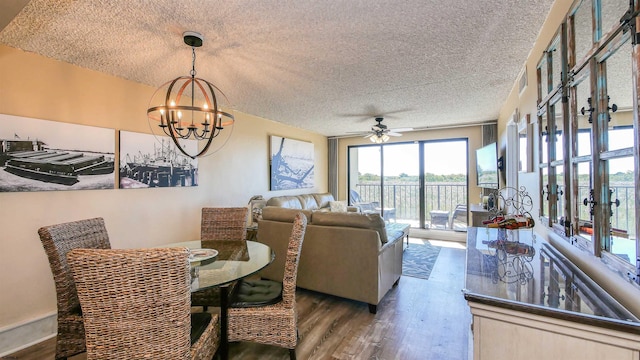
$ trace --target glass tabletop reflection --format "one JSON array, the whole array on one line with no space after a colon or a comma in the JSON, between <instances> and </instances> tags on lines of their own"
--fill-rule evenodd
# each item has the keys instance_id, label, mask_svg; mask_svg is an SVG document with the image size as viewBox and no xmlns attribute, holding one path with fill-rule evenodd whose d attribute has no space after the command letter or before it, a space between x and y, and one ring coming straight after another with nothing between
<instances>
[{"instance_id":1,"label":"glass tabletop reflection","mask_svg":"<svg viewBox=\"0 0 640 360\"><path fill-rule=\"evenodd\" d=\"M190 249L213 249L218 251L217 256L207 260L191 262L191 291L193 292L213 287L221 286L256 273L271 263L276 256L269 246L255 241L221 240L195 240L185 242L173 243L162 246L165 247L186 247Z\"/></svg>"}]
</instances>

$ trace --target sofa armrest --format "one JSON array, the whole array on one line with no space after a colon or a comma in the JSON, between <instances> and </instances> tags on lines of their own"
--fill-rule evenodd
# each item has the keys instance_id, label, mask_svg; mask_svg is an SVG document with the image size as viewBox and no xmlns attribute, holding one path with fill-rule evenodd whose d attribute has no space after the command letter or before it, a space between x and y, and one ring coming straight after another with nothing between
<instances>
[{"instance_id":1,"label":"sofa armrest","mask_svg":"<svg viewBox=\"0 0 640 360\"><path fill-rule=\"evenodd\" d=\"M379 252L381 253L385 251L387 251L387 249L394 247L396 243L400 241L401 242L403 238L403 236L399 236L397 237L389 238L388 242L386 243L381 247Z\"/></svg>"}]
</instances>

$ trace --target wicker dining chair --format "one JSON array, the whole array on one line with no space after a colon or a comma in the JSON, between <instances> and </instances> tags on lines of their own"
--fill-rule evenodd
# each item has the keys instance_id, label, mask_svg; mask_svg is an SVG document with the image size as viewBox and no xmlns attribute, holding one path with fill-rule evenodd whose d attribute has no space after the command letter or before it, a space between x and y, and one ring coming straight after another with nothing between
<instances>
[{"instance_id":1,"label":"wicker dining chair","mask_svg":"<svg viewBox=\"0 0 640 360\"><path fill-rule=\"evenodd\" d=\"M202 209L201 224L201 240L246 240L247 230L247 225L249 212L247 207L206 207Z\"/></svg>"},{"instance_id":2,"label":"wicker dining chair","mask_svg":"<svg viewBox=\"0 0 640 360\"><path fill-rule=\"evenodd\" d=\"M307 223L307 219L304 214L298 213L295 218L287 249L283 282L279 284L269 280L241 280L231 302L228 312L228 331L229 341L245 341L277 346L289 349L290 359L295 360L296 356L295 350L298 338L296 301L295 296L298 264ZM271 289L278 285L281 290L280 294L272 294L265 297L260 295L261 291L255 289ZM245 294L245 289L251 289Z\"/></svg>"},{"instance_id":3,"label":"wicker dining chair","mask_svg":"<svg viewBox=\"0 0 640 360\"><path fill-rule=\"evenodd\" d=\"M108 359L113 360L146 359L167 360L212 359L219 345L219 319L217 314L201 313L191 314L190 295L190 276L189 251L185 248L155 248L151 249L76 249L69 252L68 262L74 277L84 318L87 354L87 360Z\"/></svg>"},{"instance_id":4,"label":"wicker dining chair","mask_svg":"<svg viewBox=\"0 0 640 360\"><path fill-rule=\"evenodd\" d=\"M247 225L249 212L247 207L206 207L202 209L201 224L201 241L232 240L245 241L247 234ZM211 288L192 293L192 306L202 306L204 311L207 311L208 306L220 307L220 288ZM232 292L235 287L235 282L229 285L229 292Z\"/></svg>"},{"instance_id":5,"label":"wicker dining chair","mask_svg":"<svg viewBox=\"0 0 640 360\"><path fill-rule=\"evenodd\" d=\"M37 230L49 261L55 284L57 300L57 322L58 326L55 359L60 360L85 351L85 334L81 310L76 291L76 287L71 273L68 266L66 256L69 251L76 248L86 248L107 249L111 247L103 218L94 218L43 227Z\"/></svg>"}]
</instances>

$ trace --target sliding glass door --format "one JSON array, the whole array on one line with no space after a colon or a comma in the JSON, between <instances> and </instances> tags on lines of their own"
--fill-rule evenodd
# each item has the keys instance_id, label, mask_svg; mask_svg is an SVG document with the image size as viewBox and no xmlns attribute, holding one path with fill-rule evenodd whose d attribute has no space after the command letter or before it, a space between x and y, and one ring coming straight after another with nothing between
<instances>
[{"instance_id":1,"label":"sliding glass door","mask_svg":"<svg viewBox=\"0 0 640 360\"><path fill-rule=\"evenodd\" d=\"M400 144L393 144L383 145L383 178L382 187L384 194L386 212L386 219L392 220L390 212L395 213L393 217L401 216L402 222L407 222L403 219L411 219L412 226L417 227L419 223L413 219L419 219L420 208L419 197L419 143L402 143Z\"/></svg>"},{"instance_id":2,"label":"sliding glass door","mask_svg":"<svg viewBox=\"0 0 640 360\"><path fill-rule=\"evenodd\" d=\"M432 141L423 143L424 162L424 203L425 215L424 228L441 229L466 231L467 223L467 156L468 152L466 140L447 140L443 141Z\"/></svg>"},{"instance_id":3,"label":"sliding glass door","mask_svg":"<svg viewBox=\"0 0 640 360\"><path fill-rule=\"evenodd\" d=\"M349 148L349 204L357 206L364 212L379 212L386 221L408 223L418 228L466 231L467 223L467 180L468 148L466 139L456 140L422 141L418 142L355 146Z\"/></svg>"},{"instance_id":4,"label":"sliding glass door","mask_svg":"<svg viewBox=\"0 0 640 360\"><path fill-rule=\"evenodd\" d=\"M361 210L370 210L374 207L364 204L380 204L381 200L381 185L382 177L381 146L375 145L369 145L367 146L353 147L349 149L349 204L361 207Z\"/></svg>"}]
</instances>

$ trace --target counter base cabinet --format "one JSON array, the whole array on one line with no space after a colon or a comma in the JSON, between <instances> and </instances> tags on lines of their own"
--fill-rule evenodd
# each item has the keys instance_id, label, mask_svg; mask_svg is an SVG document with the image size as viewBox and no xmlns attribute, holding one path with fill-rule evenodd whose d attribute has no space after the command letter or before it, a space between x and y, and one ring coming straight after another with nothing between
<instances>
[{"instance_id":1,"label":"counter base cabinet","mask_svg":"<svg viewBox=\"0 0 640 360\"><path fill-rule=\"evenodd\" d=\"M537 315L469 301L473 320L473 360L512 360L565 359L598 360L605 359L628 360L640 360L640 335L603 328L545 316Z\"/></svg>"}]
</instances>

